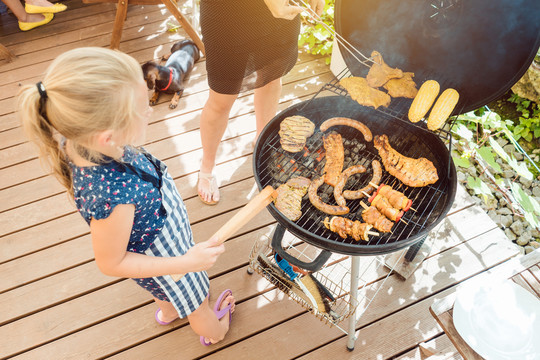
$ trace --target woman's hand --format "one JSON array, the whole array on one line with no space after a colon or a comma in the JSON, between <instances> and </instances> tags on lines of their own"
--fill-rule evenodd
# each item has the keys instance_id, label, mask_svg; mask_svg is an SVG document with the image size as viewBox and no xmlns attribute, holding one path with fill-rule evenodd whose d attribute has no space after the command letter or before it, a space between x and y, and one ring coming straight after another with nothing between
<instances>
[{"instance_id":1,"label":"woman's hand","mask_svg":"<svg viewBox=\"0 0 540 360\"><path fill-rule=\"evenodd\" d=\"M267 6L271 12L273 16L277 18L281 18L291 20L297 16L297 15L305 10L305 8L298 6L290 5L288 0L264 0ZM319 17L322 13L325 5L325 0L304 0L309 3L310 7ZM300 4L300 0L296 1Z\"/></svg>"},{"instance_id":2,"label":"woman's hand","mask_svg":"<svg viewBox=\"0 0 540 360\"><path fill-rule=\"evenodd\" d=\"M218 258L225 250L225 246L221 242L218 237L213 237L208 240L197 244L191 248L183 255L183 259L187 268L189 268L189 272L195 272L207 270L214 265Z\"/></svg>"}]
</instances>

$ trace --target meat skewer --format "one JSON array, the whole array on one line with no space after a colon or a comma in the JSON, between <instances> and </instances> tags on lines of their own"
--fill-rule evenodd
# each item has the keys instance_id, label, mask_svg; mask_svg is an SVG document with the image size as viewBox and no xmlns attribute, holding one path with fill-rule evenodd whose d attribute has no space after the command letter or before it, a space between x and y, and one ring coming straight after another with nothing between
<instances>
[{"instance_id":1,"label":"meat skewer","mask_svg":"<svg viewBox=\"0 0 540 360\"><path fill-rule=\"evenodd\" d=\"M381 184L377 189L374 195L379 194L387 198L390 204L395 208L399 210L403 210L405 212L410 210L417 211L411 207L412 203L412 200L406 197L403 193L393 189L390 185ZM375 187L375 184L371 183L369 184ZM369 201L371 202L371 198Z\"/></svg>"},{"instance_id":2,"label":"meat skewer","mask_svg":"<svg viewBox=\"0 0 540 360\"><path fill-rule=\"evenodd\" d=\"M374 194L369 200L372 206L374 206L385 216L389 219L393 221L400 221L408 225L408 223L402 219L403 214L404 216L404 211L396 209L390 204L387 198L379 194Z\"/></svg>"},{"instance_id":3,"label":"meat skewer","mask_svg":"<svg viewBox=\"0 0 540 360\"><path fill-rule=\"evenodd\" d=\"M335 132L331 132L323 137L323 145L325 149L326 153L326 162L324 168L324 182L334 187L335 187L338 181L340 175L343 169L344 159L344 149L343 145L342 136Z\"/></svg>"},{"instance_id":4,"label":"meat skewer","mask_svg":"<svg viewBox=\"0 0 540 360\"><path fill-rule=\"evenodd\" d=\"M376 229L382 232L391 232L391 229L393 226L395 224L378 211L376 207L372 206L369 207L361 201L361 205L366 209L362 213L362 217L365 222L371 225Z\"/></svg>"},{"instance_id":5,"label":"meat skewer","mask_svg":"<svg viewBox=\"0 0 540 360\"><path fill-rule=\"evenodd\" d=\"M362 240L369 241L368 235L379 235L378 233L370 231L373 226L369 224L358 221L354 221L343 217L335 216L330 219L327 216L323 222L326 228L336 233L345 240L349 236L353 237L357 241Z\"/></svg>"}]
</instances>

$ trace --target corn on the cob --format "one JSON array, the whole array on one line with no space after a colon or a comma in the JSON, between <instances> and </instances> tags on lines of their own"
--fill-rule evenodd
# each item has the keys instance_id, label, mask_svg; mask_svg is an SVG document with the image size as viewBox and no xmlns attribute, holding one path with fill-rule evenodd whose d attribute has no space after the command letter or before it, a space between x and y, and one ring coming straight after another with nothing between
<instances>
[{"instance_id":1,"label":"corn on the cob","mask_svg":"<svg viewBox=\"0 0 540 360\"><path fill-rule=\"evenodd\" d=\"M423 83L413 101L409 110L408 117L411 122L417 122L421 120L427 113L431 107L437 96L439 94L440 86L438 82L434 80L428 80Z\"/></svg>"},{"instance_id":2,"label":"corn on the cob","mask_svg":"<svg viewBox=\"0 0 540 360\"><path fill-rule=\"evenodd\" d=\"M442 93L435 103L428 117L427 126L429 130L436 130L440 128L451 114L455 107L459 99L459 94L455 89L449 88Z\"/></svg>"}]
</instances>

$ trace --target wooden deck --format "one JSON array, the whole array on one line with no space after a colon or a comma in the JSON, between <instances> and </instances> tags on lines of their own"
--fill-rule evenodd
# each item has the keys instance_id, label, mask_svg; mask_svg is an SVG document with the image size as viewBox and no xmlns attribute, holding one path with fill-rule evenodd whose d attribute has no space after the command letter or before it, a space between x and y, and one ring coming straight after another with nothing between
<instances>
[{"instance_id":1,"label":"wooden deck","mask_svg":"<svg viewBox=\"0 0 540 360\"><path fill-rule=\"evenodd\" d=\"M19 32L14 18L7 15L0 16L0 41L19 57L10 63L0 60L0 307L0 358L31 359L91 359L104 358L127 359L191 359L196 358L227 359L329 359L425 359L426 350L442 355L436 358L459 358L447 337L430 314L429 307L435 300L455 291L456 284L507 261L519 252L460 186L451 212L429 238L433 244L429 256L406 282L395 275L390 276L356 326L358 339L353 353L346 350L346 334L324 324L257 275L247 275L248 254L255 240L272 233L276 222L265 210L226 243L227 251L209 272L213 299L225 288L232 288L238 302L231 329L224 341L215 346L203 347L184 319L169 326L159 326L152 317L156 308L146 292L128 280L101 275L94 262L88 228L56 181L41 167L34 148L25 140L15 113L15 97L20 84L36 83L52 59L68 49L85 46L108 46L115 13L114 4L83 5L80 0L67 0L68 11L58 14L51 24L26 33ZM186 204L196 240L205 240L253 196L252 148L255 126L251 93L242 94L234 107L218 158L217 174L221 182L222 200L216 207L205 206L197 199L195 185L201 150L199 131L199 115L208 94L204 57L197 64L177 109L169 110L167 96L163 96L148 130L146 148L167 163ZM167 53L172 43L185 36L180 29L179 33L166 32L167 23L176 21L162 6L130 6L120 48L142 63ZM311 96L333 77L323 59L300 53L297 65L285 78L280 110Z\"/></svg>"}]
</instances>

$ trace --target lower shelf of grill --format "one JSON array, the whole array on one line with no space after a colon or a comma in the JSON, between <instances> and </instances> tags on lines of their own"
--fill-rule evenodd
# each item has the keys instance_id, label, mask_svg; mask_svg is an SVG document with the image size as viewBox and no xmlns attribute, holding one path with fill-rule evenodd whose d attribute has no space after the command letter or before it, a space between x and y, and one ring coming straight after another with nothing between
<instances>
[{"instance_id":1,"label":"lower shelf of grill","mask_svg":"<svg viewBox=\"0 0 540 360\"><path fill-rule=\"evenodd\" d=\"M331 327L335 326L344 332L349 333L339 324L348 319L356 324L360 316L364 313L383 285L392 270L384 266L385 255L356 257L361 261L353 261L352 257L340 254L334 253L321 269L311 274L325 290L327 295L320 291L321 297L325 297L325 307L319 303L318 309L314 307L305 292L280 269L275 260L270 238L264 236L255 242L250 253L249 272L256 272L322 321ZM318 255L319 250L286 232L282 244L285 251L299 260L310 262ZM316 292L317 285L307 286L309 292ZM354 281L353 274L357 274L358 282ZM359 264L358 269L354 269L353 263ZM354 286L357 282L357 290L355 295Z\"/></svg>"}]
</instances>

